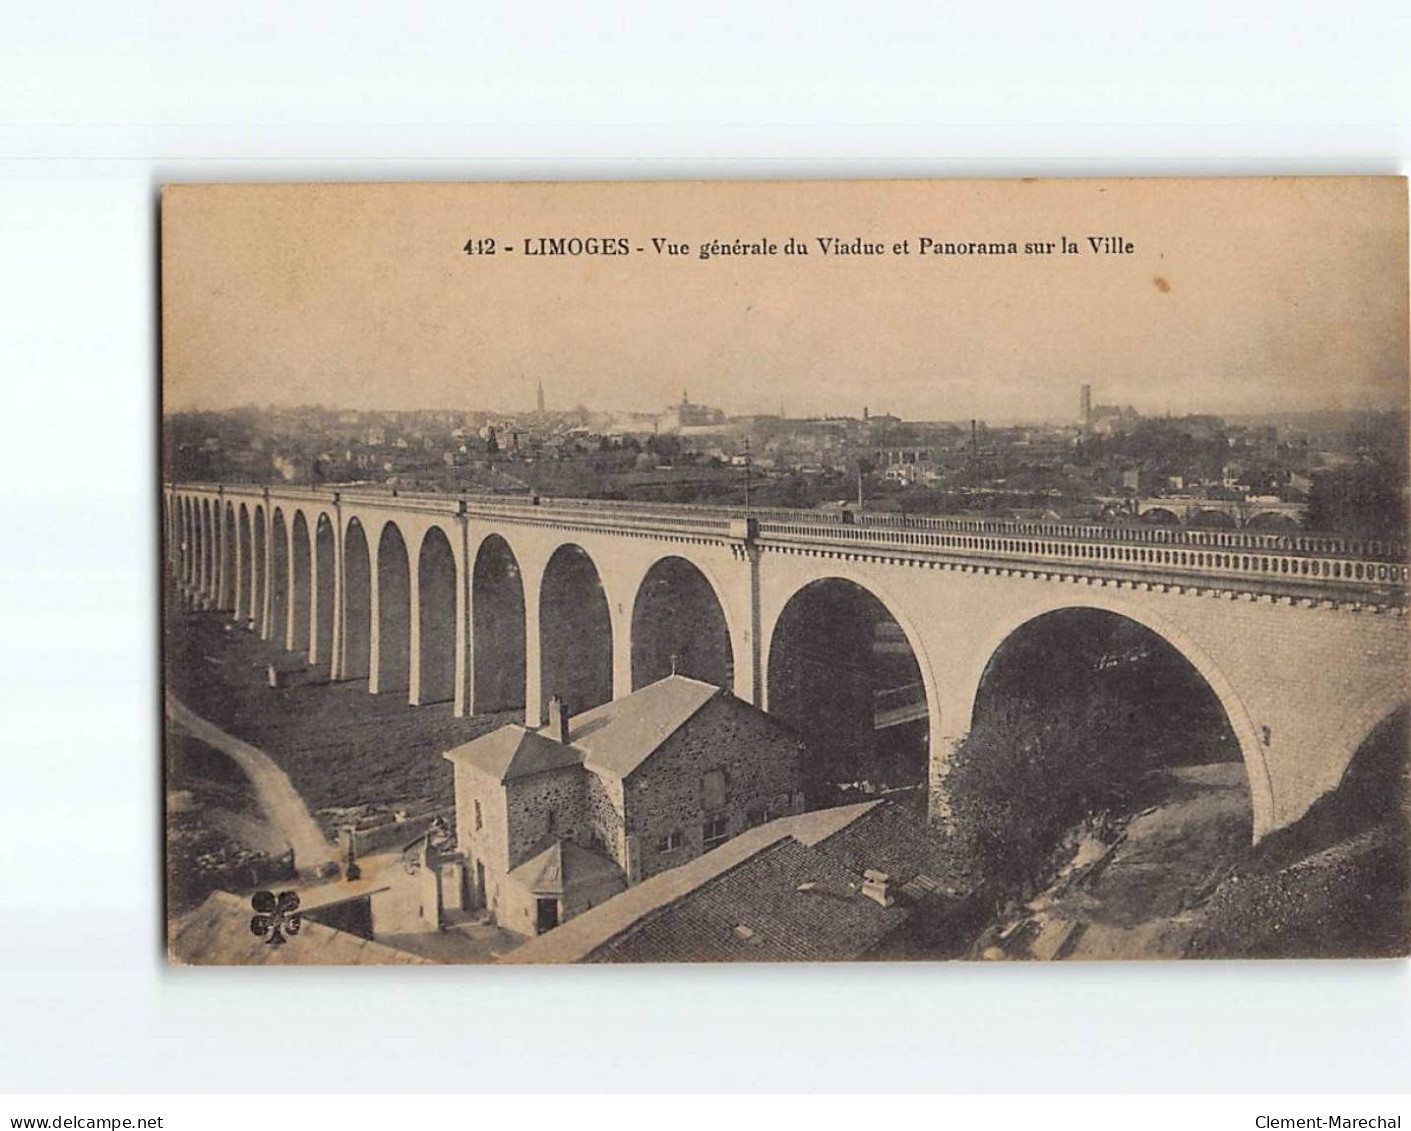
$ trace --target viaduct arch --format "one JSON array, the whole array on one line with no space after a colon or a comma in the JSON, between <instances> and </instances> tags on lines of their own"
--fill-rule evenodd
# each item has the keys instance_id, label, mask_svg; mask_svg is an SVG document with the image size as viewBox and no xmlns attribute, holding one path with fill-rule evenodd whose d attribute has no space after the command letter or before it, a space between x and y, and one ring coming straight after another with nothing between
<instances>
[{"instance_id":1,"label":"viaduct arch","mask_svg":"<svg viewBox=\"0 0 1411 1131\"><path fill-rule=\"evenodd\" d=\"M450 700L456 713L522 709L530 726L540 724L548 695L565 693L575 711L627 693L671 668L730 686L735 694L770 709L778 631L793 599L829 582L854 586L882 607L917 666L930 751L929 781L934 813L943 816L947 755L971 724L985 667L1013 634L1043 615L1069 609L1109 612L1140 625L1170 644L1208 684L1235 734L1249 779L1256 838L1293 821L1336 784L1365 737L1406 702L1406 563L1404 547L1316 535L1137 524L1101 527L956 518L735 511L590 501L418 496L290 488L174 485L168 489L173 574L194 605L226 610L276 644L329 664L331 679L366 680L371 692L404 694L412 704ZM683 606L704 628L684 633L660 613Z\"/></svg>"},{"instance_id":2,"label":"viaduct arch","mask_svg":"<svg viewBox=\"0 0 1411 1131\"><path fill-rule=\"evenodd\" d=\"M614 627L612 610L599 570L591 555L577 543L567 542L555 549L544 568L538 592L541 713L546 711L550 697L559 696L576 714L614 698Z\"/></svg>"},{"instance_id":3,"label":"viaduct arch","mask_svg":"<svg viewBox=\"0 0 1411 1131\"><path fill-rule=\"evenodd\" d=\"M372 637L369 690L375 694L393 691L407 692L410 688L411 662L411 570L406 542L397 524L389 519L383 523L372 563L371 592L374 630Z\"/></svg>"},{"instance_id":4,"label":"viaduct arch","mask_svg":"<svg viewBox=\"0 0 1411 1131\"><path fill-rule=\"evenodd\" d=\"M449 539L439 526L432 526L425 532L419 549L414 599L418 641L417 659L418 679L413 690L413 703L422 704L453 701L456 681L456 609L457 565Z\"/></svg>"},{"instance_id":5,"label":"viaduct arch","mask_svg":"<svg viewBox=\"0 0 1411 1131\"><path fill-rule=\"evenodd\" d=\"M724 602L717 585L702 568L677 555L665 555L651 565L637 585L632 607L631 638L631 683L633 691L675 672L729 689L733 687L736 658Z\"/></svg>"},{"instance_id":6,"label":"viaduct arch","mask_svg":"<svg viewBox=\"0 0 1411 1131\"><path fill-rule=\"evenodd\" d=\"M474 560L471 602L473 628L472 713L482 713L524 708L527 682L527 659L525 587L519 561L504 536L494 532L482 539Z\"/></svg>"},{"instance_id":7,"label":"viaduct arch","mask_svg":"<svg viewBox=\"0 0 1411 1131\"><path fill-rule=\"evenodd\" d=\"M1262 745L1247 708L1229 677L1200 646L1169 620L1141 608L1090 594L1076 600L1056 600L1048 608L1027 608L993 626L993 630L983 638L975 654L982 662L968 666L959 693L959 701L970 703L964 729L969 730L977 722L985 680L1007 645L1030 629L1063 614L1099 613L1142 628L1171 649L1197 674L1216 701L1234 737L1245 770L1254 825L1258 830L1270 827L1274 815L1272 787ZM1063 655L1054 655L1054 663L1063 663ZM934 771L944 775L944 761Z\"/></svg>"}]
</instances>

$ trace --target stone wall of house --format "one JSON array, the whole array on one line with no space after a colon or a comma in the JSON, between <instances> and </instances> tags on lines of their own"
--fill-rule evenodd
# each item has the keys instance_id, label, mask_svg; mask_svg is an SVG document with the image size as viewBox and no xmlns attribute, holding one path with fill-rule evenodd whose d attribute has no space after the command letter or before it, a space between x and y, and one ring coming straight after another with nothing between
<instances>
[{"instance_id":1,"label":"stone wall of house","mask_svg":"<svg viewBox=\"0 0 1411 1131\"><path fill-rule=\"evenodd\" d=\"M494 907L496 925L504 929L526 936L536 935L537 898L525 888L512 882L503 882L499 886Z\"/></svg>"},{"instance_id":2,"label":"stone wall of house","mask_svg":"<svg viewBox=\"0 0 1411 1131\"><path fill-rule=\"evenodd\" d=\"M508 818L504 789L499 781L469 765L457 764L455 768L455 784L457 843L465 858L473 905L494 908L500 883L510 867L506 851ZM484 890L480 891L478 864L484 869ZM477 829L476 801L479 805L480 821Z\"/></svg>"},{"instance_id":3,"label":"stone wall of house","mask_svg":"<svg viewBox=\"0 0 1411 1131\"><path fill-rule=\"evenodd\" d=\"M627 868L622 816L623 796L621 782L615 779L605 779L583 770L584 823L583 834L577 842L583 847L602 854L614 860L625 872Z\"/></svg>"},{"instance_id":4,"label":"stone wall of house","mask_svg":"<svg viewBox=\"0 0 1411 1131\"><path fill-rule=\"evenodd\" d=\"M795 811L799 801L802 746L798 738L780 723L724 693L711 700L623 783L626 834L635 839L640 878L644 879L702 854L706 820L716 816L724 819L728 838L755 824ZM717 771L724 775L724 804L718 809L706 809L706 776ZM663 838L679 831L683 843L675 849L663 847Z\"/></svg>"},{"instance_id":5,"label":"stone wall of house","mask_svg":"<svg viewBox=\"0 0 1411 1131\"><path fill-rule=\"evenodd\" d=\"M584 828L584 773L581 766L574 765L509 781L504 786L508 817L507 829L508 867L512 870L544 847L551 835L580 843Z\"/></svg>"}]
</instances>

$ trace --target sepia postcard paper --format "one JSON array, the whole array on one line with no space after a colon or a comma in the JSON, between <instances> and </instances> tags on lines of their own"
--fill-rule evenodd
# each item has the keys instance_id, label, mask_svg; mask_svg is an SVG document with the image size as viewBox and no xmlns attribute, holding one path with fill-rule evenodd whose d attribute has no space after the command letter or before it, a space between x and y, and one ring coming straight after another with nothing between
<instances>
[{"instance_id":1,"label":"sepia postcard paper","mask_svg":"<svg viewBox=\"0 0 1411 1131\"><path fill-rule=\"evenodd\" d=\"M1407 630L1408 352L1407 187L1400 177L1182 180L176 185L161 202L163 616L168 950L187 965L1397 957L1408 952Z\"/></svg>"}]
</instances>

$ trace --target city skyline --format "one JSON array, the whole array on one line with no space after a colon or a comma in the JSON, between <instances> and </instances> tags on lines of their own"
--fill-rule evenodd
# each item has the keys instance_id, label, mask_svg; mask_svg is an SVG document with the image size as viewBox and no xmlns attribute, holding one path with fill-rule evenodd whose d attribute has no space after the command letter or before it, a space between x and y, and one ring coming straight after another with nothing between
<instances>
[{"instance_id":1,"label":"city skyline","mask_svg":"<svg viewBox=\"0 0 1411 1131\"><path fill-rule=\"evenodd\" d=\"M309 411L369 415L414 416L424 414L455 414L504 418L584 414L639 418L662 415L680 402L669 402L655 409L628 409L612 404L554 404L550 390L544 389L544 408L535 403L528 406L430 404L394 407L332 402L235 404L220 408L163 408L163 418L190 415L253 412L264 414ZM967 425L972 419L990 427L1079 427L1082 422L1078 408L1066 415L977 417L968 415L916 417L893 413L886 403L857 406L853 411L811 411L786 405L754 411L738 410L727 404L712 404L703 406L723 410L726 420L769 418L799 422L832 419L864 420L864 408L873 419L891 416L908 425ZM1246 412L1216 412L1198 406L1179 412L1172 408L1122 402L1121 407L1133 408L1141 419L1154 420L1212 416L1232 422L1280 417L1325 417L1386 414L1405 411L1405 405L1323 408L1284 411L1275 408ZM1105 399L1101 388L1093 388L1093 408L1112 407L1118 402ZM693 396L691 405L702 406Z\"/></svg>"}]
</instances>

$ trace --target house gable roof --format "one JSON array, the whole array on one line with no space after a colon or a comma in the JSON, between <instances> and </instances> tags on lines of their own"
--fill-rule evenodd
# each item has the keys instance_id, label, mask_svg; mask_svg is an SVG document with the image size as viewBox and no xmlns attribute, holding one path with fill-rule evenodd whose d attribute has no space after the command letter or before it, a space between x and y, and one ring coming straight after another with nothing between
<instances>
[{"instance_id":1,"label":"house gable roof","mask_svg":"<svg viewBox=\"0 0 1411 1131\"><path fill-rule=\"evenodd\" d=\"M623 880L623 872L613 862L570 841L555 838L545 849L510 871L509 878L535 895L561 896L576 885L606 878Z\"/></svg>"},{"instance_id":2,"label":"house gable roof","mask_svg":"<svg viewBox=\"0 0 1411 1131\"><path fill-rule=\"evenodd\" d=\"M583 752L585 767L596 772L620 778L627 777L644 762L668 739L715 697L724 694L718 686L680 675L671 675L628 696L605 704L573 717L570 722L570 741Z\"/></svg>"},{"instance_id":3,"label":"house gable roof","mask_svg":"<svg viewBox=\"0 0 1411 1131\"><path fill-rule=\"evenodd\" d=\"M510 724L446 752L443 756L454 764L470 766L501 782L582 764L582 753L570 745L558 743L540 732L530 730L520 725Z\"/></svg>"}]
</instances>

